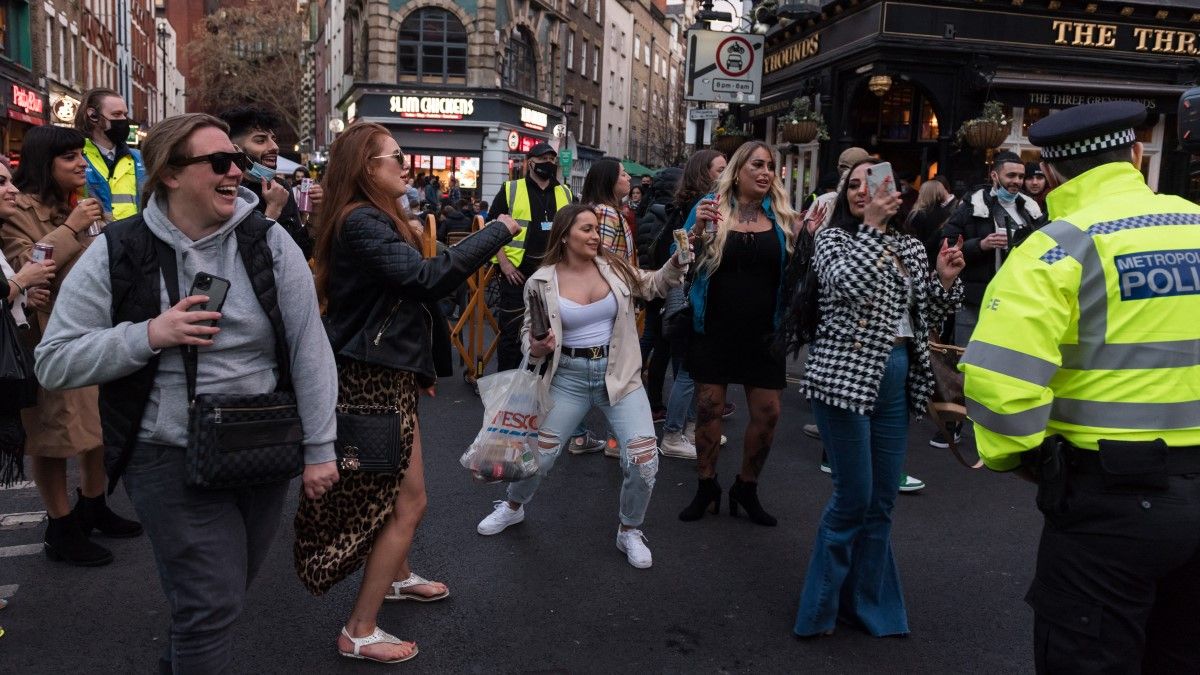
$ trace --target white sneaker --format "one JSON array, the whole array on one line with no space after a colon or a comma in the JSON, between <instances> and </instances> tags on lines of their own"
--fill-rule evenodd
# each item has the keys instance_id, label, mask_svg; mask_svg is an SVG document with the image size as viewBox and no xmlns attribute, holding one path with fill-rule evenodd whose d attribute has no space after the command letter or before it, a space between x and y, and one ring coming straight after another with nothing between
<instances>
[{"instance_id":1,"label":"white sneaker","mask_svg":"<svg viewBox=\"0 0 1200 675\"><path fill-rule=\"evenodd\" d=\"M695 421L691 421L686 423L683 433L684 438L694 447L695 445ZM728 441L727 435L722 434L720 440L720 444L722 447L726 445Z\"/></svg>"},{"instance_id":2,"label":"white sneaker","mask_svg":"<svg viewBox=\"0 0 1200 675\"><path fill-rule=\"evenodd\" d=\"M494 511L481 521L477 527L477 532L482 535L495 535L512 525L523 522L524 518L523 505L514 510L510 508L507 501L502 500L494 502Z\"/></svg>"},{"instance_id":3,"label":"white sneaker","mask_svg":"<svg viewBox=\"0 0 1200 675\"><path fill-rule=\"evenodd\" d=\"M686 439L681 432L665 433L660 448L660 453L665 456L669 457L694 460L697 456L696 450L695 446Z\"/></svg>"},{"instance_id":4,"label":"white sneaker","mask_svg":"<svg viewBox=\"0 0 1200 675\"><path fill-rule=\"evenodd\" d=\"M644 569L652 567L652 555L645 543L647 539L639 529L619 530L616 539L616 548L626 554L628 562L637 569Z\"/></svg>"}]
</instances>

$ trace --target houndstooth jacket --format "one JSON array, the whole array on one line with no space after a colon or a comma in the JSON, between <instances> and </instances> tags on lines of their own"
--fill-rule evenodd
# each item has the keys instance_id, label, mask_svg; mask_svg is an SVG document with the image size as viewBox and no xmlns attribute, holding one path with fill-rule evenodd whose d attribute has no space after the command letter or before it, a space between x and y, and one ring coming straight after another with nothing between
<instances>
[{"instance_id":1,"label":"houndstooth jacket","mask_svg":"<svg viewBox=\"0 0 1200 675\"><path fill-rule=\"evenodd\" d=\"M959 280L947 291L929 267L922 242L908 235L883 234L874 228L860 224L854 234L835 226L824 227L816 236L814 261L819 281L819 303L821 316L815 340L810 347L802 390L807 397L860 414L872 413L901 316L907 309L907 284L892 255L898 255L914 280L915 309L912 318L915 339L911 341L907 388L909 407L914 416L922 414L933 391L933 379L926 342L930 325L936 326L962 303L963 287Z\"/></svg>"}]
</instances>

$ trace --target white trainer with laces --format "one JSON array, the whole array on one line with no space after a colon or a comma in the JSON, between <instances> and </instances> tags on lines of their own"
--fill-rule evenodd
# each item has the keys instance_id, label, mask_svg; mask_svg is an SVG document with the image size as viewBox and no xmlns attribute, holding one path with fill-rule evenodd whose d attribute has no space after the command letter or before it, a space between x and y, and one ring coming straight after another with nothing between
<instances>
[{"instance_id":1,"label":"white trainer with laces","mask_svg":"<svg viewBox=\"0 0 1200 675\"><path fill-rule=\"evenodd\" d=\"M694 421L691 421L686 423L683 433L684 438L695 447L695 427L696 425ZM728 441L727 435L721 434L720 443L722 447L726 445Z\"/></svg>"},{"instance_id":2,"label":"white trainer with laces","mask_svg":"<svg viewBox=\"0 0 1200 675\"><path fill-rule=\"evenodd\" d=\"M686 439L681 432L664 433L663 441L660 447L660 451L662 455L675 458L695 460L697 455L695 446Z\"/></svg>"},{"instance_id":3,"label":"white trainer with laces","mask_svg":"<svg viewBox=\"0 0 1200 675\"><path fill-rule=\"evenodd\" d=\"M652 555L646 544L647 539L640 529L623 530L619 529L616 540L616 548L626 554L629 564L640 570L652 567Z\"/></svg>"},{"instance_id":4,"label":"white trainer with laces","mask_svg":"<svg viewBox=\"0 0 1200 675\"><path fill-rule=\"evenodd\" d=\"M477 525L477 532L482 535L488 536L497 534L512 525L523 522L524 514L523 505L514 510L510 508L507 501L499 500L494 503L494 510Z\"/></svg>"}]
</instances>

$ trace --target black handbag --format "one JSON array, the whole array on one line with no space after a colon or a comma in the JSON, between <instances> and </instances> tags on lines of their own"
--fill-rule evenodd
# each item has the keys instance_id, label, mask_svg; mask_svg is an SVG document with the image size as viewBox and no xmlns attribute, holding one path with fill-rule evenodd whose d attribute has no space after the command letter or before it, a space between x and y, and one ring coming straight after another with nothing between
<instances>
[{"instance_id":1,"label":"black handbag","mask_svg":"<svg viewBox=\"0 0 1200 675\"><path fill-rule=\"evenodd\" d=\"M14 413L18 410L36 405L38 384L34 372L34 362L33 357L21 338L18 327L11 313L11 305L5 299L0 301L0 413Z\"/></svg>"},{"instance_id":2,"label":"black handbag","mask_svg":"<svg viewBox=\"0 0 1200 675\"><path fill-rule=\"evenodd\" d=\"M785 277L785 296L789 303L785 314L784 329L778 332L775 347L784 353L796 357L803 346L811 343L815 340L821 316L819 301L819 281L815 263L815 236L809 233L806 228L801 228L795 242L793 253Z\"/></svg>"},{"instance_id":3,"label":"black handbag","mask_svg":"<svg viewBox=\"0 0 1200 675\"><path fill-rule=\"evenodd\" d=\"M400 467L402 457L401 448L401 410L394 406L371 406L338 404L337 409L337 436L335 447L338 459L338 467L341 472L366 472L395 473Z\"/></svg>"},{"instance_id":4,"label":"black handbag","mask_svg":"<svg viewBox=\"0 0 1200 675\"><path fill-rule=\"evenodd\" d=\"M194 347L180 346L186 374L189 405L188 438L185 461L185 481L188 486L205 489L234 489L289 480L304 472L303 429L292 388L286 336L282 325L273 325L279 376L275 393L243 394L196 393L198 354ZM158 256L171 306L179 303L178 276L174 253L164 242L157 240Z\"/></svg>"}]
</instances>

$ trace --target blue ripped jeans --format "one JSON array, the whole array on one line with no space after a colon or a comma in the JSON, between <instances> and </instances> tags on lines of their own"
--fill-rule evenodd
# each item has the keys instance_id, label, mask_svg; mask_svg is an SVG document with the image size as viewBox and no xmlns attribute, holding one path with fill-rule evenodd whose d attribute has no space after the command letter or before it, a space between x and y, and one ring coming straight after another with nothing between
<instances>
[{"instance_id":1,"label":"blue ripped jeans","mask_svg":"<svg viewBox=\"0 0 1200 675\"><path fill-rule=\"evenodd\" d=\"M642 524L650 499L658 467L658 449L651 411L645 390L640 387L627 395L615 404L609 402L605 381L608 358L592 359L563 356L560 360L549 391L553 406L543 417L540 423L538 442L539 471L533 478L509 484L506 499L522 505L530 501L562 452L570 434L593 407L599 408L606 417L620 446L620 460L624 475L620 496L620 521L625 526L638 527Z\"/></svg>"},{"instance_id":2,"label":"blue ripped jeans","mask_svg":"<svg viewBox=\"0 0 1200 675\"><path fill-rule=\"evenodd\" d=\"M906 385L909 359L907 345L898 345L891 351L872 414L862 415L813 399L812 410L826 447L835 489L821 517L793 631L799 636L812 636L833 629L838 618L863 628L876 637L909 633L905 604L890 539L893 510L902 474L907 445L908 413Z\"/></svg>"}]
</instances>

